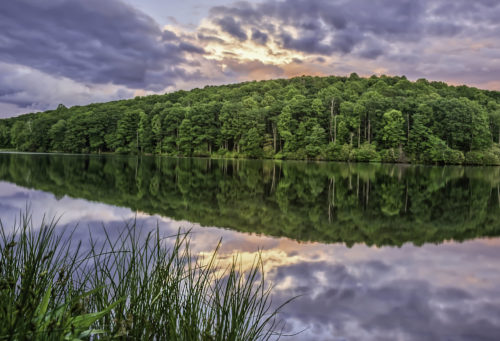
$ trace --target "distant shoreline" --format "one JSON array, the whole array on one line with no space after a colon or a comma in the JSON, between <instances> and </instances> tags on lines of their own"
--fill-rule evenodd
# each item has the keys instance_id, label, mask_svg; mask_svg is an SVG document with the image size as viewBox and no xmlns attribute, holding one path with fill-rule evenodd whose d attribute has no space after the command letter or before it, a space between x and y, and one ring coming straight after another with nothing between
<instances>
[{"instance_id":1,"label":"distant shoreline","mask_svg":"<svg viewBox=\"0 0 500 341\"><path fill-rule=\"evenodd\" d=\"M148 157L161 157L175 159L201 159L224 160L231 160L235 161L239 160L246 161L264 161L287 162L321 163L341 163L364 164L400 165L403 166L420 166L443 167L447 167L451 166L458 167L500 167L500 165L490 164L450 164L428 163L396 162L368 161L346 160L335 160L313 159L287 159L265 158L232 157L224 157L216 155L208 156L180 156L164 154L143 153L141 154L125 154L112 152L92 153L78 153L56 152L32 152L18 151L10 149L0 149L0 154L14 154L37 155L49 155L72 156L108 156L137 157L147 156Z\"/></svg>"}]
</instances>

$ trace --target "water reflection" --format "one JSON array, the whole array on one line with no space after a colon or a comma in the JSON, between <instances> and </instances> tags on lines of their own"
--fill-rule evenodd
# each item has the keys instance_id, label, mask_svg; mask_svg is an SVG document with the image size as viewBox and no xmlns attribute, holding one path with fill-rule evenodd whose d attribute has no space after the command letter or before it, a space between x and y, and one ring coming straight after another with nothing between
<instances>
[{"instance_id":1,"label":"water reflection","mask_svg":"<svg viewBox=\"0 0 500 341\"><path fill-rule=\"evenodd\" d=\"M359 243L370 245L402 245L408 241L418 245L453 239L460 241L474 238L500 235L498 219L500 212L500 168L430 167L414 167L398 165L288 162L194 159L175 159L148 157L83 156L0 154L0 179L26 187L51 192L58 197L68 196L130 208L134 210L199 223L204 226L224 227L239 231L286 237L298 240L328 243L344 242L348 245Z\"/></svg>"},{"instance_id":2,"label":"water reflection","mask_svg":"<svg viewBox=\"0 0 500 341\"><path fill-rule=\"evenodd\" d=\"M498 168L458 168L406 167L328 164L235 162L200 160L180 160L119 158L15 156L0 157L0 215L6 229L29 201L36 221L45 214L62 214L61 223L71 226L80 223L75 237L85 241L89 229L99 231L102 222L117 232L124 220L137 218L140 226L155 226L157 221L165 234L174 234L179 227L193 228L193 246L196 252L209 252L223 237L222 256L229 260L236 251L246 260L251 261L258 250L262 250L267 275L276 285L274 301L280 302L296 295L302 295L284 310L288 331L306 330L293 340L497 340L500 333L500 238L484 238L499 235ZM202 227L197 223L250 231L253 223L257 232L290 237L299 241L211 227ZM287 195L278 199L278 191L284 191ZM348 248L340 240L354 245ZM427 241L435 242L417 247Z\"/></svg>"}]
</instances>

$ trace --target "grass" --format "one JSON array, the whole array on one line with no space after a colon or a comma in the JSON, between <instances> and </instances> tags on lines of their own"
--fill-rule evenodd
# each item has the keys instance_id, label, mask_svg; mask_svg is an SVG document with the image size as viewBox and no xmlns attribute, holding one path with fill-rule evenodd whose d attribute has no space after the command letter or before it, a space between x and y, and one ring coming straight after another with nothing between
<instances>
[{"instance_id":1,"label":"grass","mask_svg":"<svg viewBox=\"0 0 500 341\"><path fill-rule=\"evenodd\" d=\"M178 234L170 239L161 238L158 227L148 234L141 234L135 223L126 224L119 236L113 238L104 226L99 239L91 234L85 244L74 242L73 232L56 229L57 221L42 221L40 228L35 228L30 216L24 213L9 234L0 221L0 340L22 340L39 339L62 340L108 339L129 340L147 339L158 340L267 340L280 337L283 325L277 315L282 306L273 310L270 295L272 287L265 281L260 257L256 258L250 270L244 271L236 257L229 267L221 267L217 257L217 248L209 258L194 257L190 249L189 234Z\"/></svg>"}]
</instances>

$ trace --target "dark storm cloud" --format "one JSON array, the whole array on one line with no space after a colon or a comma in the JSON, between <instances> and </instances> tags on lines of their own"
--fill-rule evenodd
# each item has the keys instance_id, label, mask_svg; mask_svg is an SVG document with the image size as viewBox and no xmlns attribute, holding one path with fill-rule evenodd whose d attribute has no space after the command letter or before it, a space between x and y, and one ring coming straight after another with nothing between
<instances>
[{"instance_id":1,"label":"dark storm cloud","mask_svg":"<svg viewBox=\"0 0 500 341\"><path fill-rule=\"evenodd\" d=\"M255 28L253 29L252 30L252 34L251 39L256 42L260 44L264 45L267 43L268 39L268 35L259 30Z\"/></svg>"},{"instance_id":2,"label":"dark storm cloud","mask_svg":"<svg viewBox=\"0 0 500 341\"><path fill-rule=\"evenodd\" d=\"M0 96L0 102L14 105L19 108L26 109L31 108L35 106L42 104L29 99L18 98L17 96ZM48 107L42 105L43 110L44 109L48 109ZM22 92L20 92L15 93L18 94Z\"/></svg>"},{"instance_id":3,"label":"dark storm cloud","mask_svg":"<svg viewBox=\"0 0 500 341\"><path fill-rule=\"evenodd\" d=\"M7 84L2 84L2 77L0 77L0 98L4 97L5 96L11 96L19 93L23 91L19 89L14 89Z\"/></svg>"},{"instance_id":4,"label":"dark storm cloud","mask_svg":"<svg viewBox=\"0 0 500 341\"><path fill-rule=\"evenodd\" d=\"M213 42L221 44L225 44L224 40L217 37L209 34L207 35L203 33L198 33L197 36L198 40L202 41L203 42Z\"/></svg>"},{"instance_id":5,"label":"dark storm cloud","mask_svg":"<svg viewBox=\"0 0 500 341\"><path fill-rule=\"evenodd\" d=\"M219 6L212 9L211 14L216 23L231 17L231 23L235 22L233 18L237 18L239 23L232 31L238 30L237 38L246 37L243 27L253 31L259 30L259 34L271 35L284 48L309 53L328 55L334 53L346 54L353 53L365 58L374 59L387 52L381 47L389 43L416 43L427 37L455 37L466 29L465 20L477 21L466 28L471 35L481 29L481 18L495 18L494 24L498 25L500 7L497 1L470 1L460 0L456 1L446 0L431 1L427 0L416 1L412 0L375 0L371 1L359 0L288 0L278 1L274 0L255 5L243 2L230 7ZM372 45L368 49L356 50L368 42ZM294 27L294 35L285 26ZM265 27L272 29L266 32Z\"/></svg>"},{"instance_id":6,"label":"dark storm cloud","mask_svg":"<svg viewBox=\"0 0 500 341\"><path fill-rule=\"evenodd\" d=\"M329 46L325 44L321 43L321 32L318 32L318 36L314 33L309 33L305 34L299 38L293 38L291 34L287 32L283 32L279 37L282 43L282 47L286 49L291 49L301 51L307 51L310 53L328 54L331 50Z\"/></svg>"},{"instance_id":7,"label":"dark storm cloud","mask_svg":"<svg viewBox=\"0 0 500 341\"><path fill-rule=\"evenodd\" d=\"M311 0L286 0L284 1L270 1L254 6L244 3L231 7L216 7L211 12L214 17L226 18L230 16L238 18L242 25L262 27L270 21L276 20L283 24L292 26L298 30L298 36L295 37L283 28L275 36L284 48L296 50L309 53L328 54L335 52L348 53L352 51L355 46L366 39L376 37L384 39L401 40L418 40L422 33L422 25L425 15L425 8L422 1L404 0L400 1L386 0L365 1L361 0L341 1ZM215 19L217 23L222 19ZM241 24L237 27L241 31Z\"/></svg>"},{"instance_id":8,"label":"dark storm cloud","mask_svg":"<svg viewBox=\"0 0 500 341\"><path fill-rule=\"evenodd\" d=\"M176 41L178 39L177 35L173 32L168 30L164 30L162 33L162 39L165 41Z\"/></svg>"},{"instance_id":9,"label":"dark storm cloud","mask_svg":"<svg viewBox=\"0 0 500 341\"><path fill-rule=\"evenodd\" d=\"M228 33L236 38L241 41L244 41L248 39L247 35L246 34L241 27L239 23L235 21L232 17L226 16L225 17L215 20L215 21L221 28L224 32Z\"/></svg>"},{"instance_id":10,"label":"dark storm cloud","mask_svg":"<svg viewBox=\"0 0 500 341\"><path fill-rule=\"evenodd\" d=\"M203 53L202 49L180 40L173 32L163 30L149 17L117 0L100 1L96 0L77 1L67 0L51 0L38 2L23 0L1 1L0 6L0 61L13 64L19 64L33 68L54 76L62 76L79 82L95 84L115 84L135 88L158 90L174 83L175 78L189 77L188 73L180 66L185 60L185 53Z\"/></svg>"}]
</instances>

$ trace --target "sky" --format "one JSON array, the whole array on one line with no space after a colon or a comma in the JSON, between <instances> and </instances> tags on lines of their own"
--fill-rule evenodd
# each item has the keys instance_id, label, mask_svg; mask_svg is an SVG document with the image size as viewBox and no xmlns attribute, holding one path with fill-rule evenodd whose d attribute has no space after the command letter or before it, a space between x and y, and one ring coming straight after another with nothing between
<instances>
[{"instance_id":1,"label":"sky","mask_svg":"<svg viewBox=\"0 0 500 341\"><path fill-rule=\"evenodd\" d=\"M306 75L346 75L355 72L362 76L379 75L404 75L413 80L424 78L500 91L500 2L496 0L266 0L259 1L205 0L43 0L5 0L0 2L0 117L16 116L22 113L53 109L60 103L71 106L211 85Z\"/></svg>"}]
</instances>

